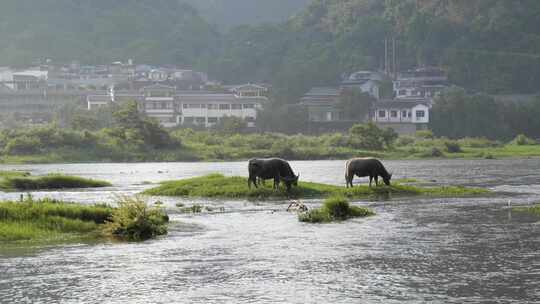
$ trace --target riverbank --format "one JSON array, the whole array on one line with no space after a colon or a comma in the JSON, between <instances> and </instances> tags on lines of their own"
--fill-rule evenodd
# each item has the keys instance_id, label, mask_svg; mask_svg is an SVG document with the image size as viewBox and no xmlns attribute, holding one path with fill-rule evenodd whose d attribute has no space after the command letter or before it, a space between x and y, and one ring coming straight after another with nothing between
<instances>
[{"instance_id":1,"label":"riverbank","mask_svg":"<svg viewBox=\"0 0 540 304\"><path fill-rule=\"evenodd\" d=\"M318 183L301 182L288 193L282 187L277 191L272 189L272 180L256 188L248 189L247 178L241 177L226 177L220 174L213 174L205 176L175 181L167 181L154 188L147 190L142 194L154 196L195 197L200 198L265 200L270 199L309 198L323 198L333 196L341 196L349 198L379 198L415 196L438 197L464 197L490 194L488 190L477 188L457 187L453 186L421 187L396 183L390 186L382 185L370 187L365 185L358 185L352 188L348 188Z\"/></svg>"},{"instance_id":2,"label":"riverbank","mask_svg":"<svg viewBox=\"0 0 540 304\"><path fill-rule=\"evenodd\" d=\"M480 138L466 138L455 140L434 137L429 131L420 131L414 136L402 136L371 126L359 125L348 132L316 135L288 135L276 133L261 133L233 134L214 131L195 131L191 129L162 130L171 143L159 145L144 144L129 137L123 137L109 129L97 131L65 131L53 126L31 129L24 129L19 133L0 133L3 137L4 147L0 142L0 163L7 164L85 163L126 162L170 162L229 161L246 160L251 158L278 157L290 160L343 160L355 157L375 157L385 159L434 159L449 158L472 159L516 158L540 157L540 143L523 136L518 136L513 140L504 142Z\"/></svg>"}]
</instances>

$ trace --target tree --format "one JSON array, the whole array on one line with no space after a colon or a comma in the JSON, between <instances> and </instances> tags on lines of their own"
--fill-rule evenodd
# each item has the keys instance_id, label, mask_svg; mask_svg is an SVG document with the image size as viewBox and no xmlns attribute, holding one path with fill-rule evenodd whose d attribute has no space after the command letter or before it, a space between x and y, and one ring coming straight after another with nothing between
<instances>
[{"instance_id":1,"label":"tree","mask_svg":"<svg viewBox=\"0 0 540 304\"><path fill-rule=\"evenodd\" d=\"M361 121L365 121L369 113L370 108L375 100L372 96L367 93L363 92L356 88L346 89L341 92L338 107L342 110L344 114L344 118L348 120Z\"/></svg>"},{"instance_id":2,"label":"tree","mask_svg":"<svg viewBox=\"0 0 540 304\"><path fill-rule=\"evenodd\" d=\"M352 127L349 131L350 138L349 143L352 147L357 148L375 150L380 150L391 147L394 142L398 137L398 135L392 128L381 129L371 122L367 124L357 124Z\"/></svg>"},{"instance_id":3,"label":"tree","mask_svg":"<svg viewBox=\"0 0 540 304\"><path fill-rule=\"evenodd\" d=\"M234 134L239 133L243 131L247 128L247 124L245 120L241 118L232 116L230 117L226 116L221 118L219 122L214 126L215 130L228 134Z\"/></svg>"}]
</instances>

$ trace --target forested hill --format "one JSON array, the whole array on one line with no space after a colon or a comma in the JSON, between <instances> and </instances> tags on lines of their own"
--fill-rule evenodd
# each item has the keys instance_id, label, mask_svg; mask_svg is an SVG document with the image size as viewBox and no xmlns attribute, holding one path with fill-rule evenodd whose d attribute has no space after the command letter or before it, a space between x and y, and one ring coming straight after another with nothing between
<instances>
[{"instance_id":1,"label":"forested hill","mask_svg":"<svg viewBox=\"0 0 540 304\"><path fill-rule=\"evenodd\" d=\"M301 12L308 4L310 0L182 0L198 9L203 17L213 24L218 25L220 29L225 30L238 25L270 23L278 23L286 21L290 17Z\"/></svg>"},{"instance_id":2,"label":"forested hill","mask_svg":"<svg viewBox=\"0 0 540 304\"><path fill-rule=\"evenodd\" d=\"M311 0L310 4L293 18L278 24L250 25L236 27L224 33L221 25L214 27L217 21L215 13L230 14L239 22L248 21L254 16L275 16L299 3L282 0L126 0L119 1L101 0L0 0L0 65L26 64L40 58L49 58L65 61L75 59L85 63L102 63L133 58L136 62L165 63L196 67L209 73L211 77L233 83L248 81L263 81L272 83L277 94L285 101L295 102L298 96L314 85L330 85L338 80L342 73L362 69L379 69L384 61L384 38L397 38L398 59L400 70L420 65L439 65L447 68L452 82L473 91L496 93L537 93L540 87L540 0ZM199 7L209 16L207 21L187 1L197 1Z\"/></svg>"},{"instance_id":3,"label":"forested hill","mask_svg":"<svg viewBox=\"0 0 540 304\"><path fill-rule=\"evenodd\" d=\"M63 61L75 59L85 63L104 63L132 58L138 62L159 63L176 63L186 65L193 64L202 53L213 48L216 41L216 31L192 7L177 0L124 0L120 1L100 0L1 0L0 5L0 65L27 64L37 59L50 58Z\"/></svg>"},{"instance_id":4,"label":"forested hill","mask_svg":"<svg viewBox=\"0 0 540 304\"><path fill-rule=\"evenodd\" d=\"M230 78L234 82L250 79L269 81L280 91L293 99L312 85L330 84L338 79L341 73L362 69L378 69L384 61L384 37L397 37L398 59L401 70L419 65L439 65L447 68L453 83L463 86L472 91L482 91L492 93L514 92L525 93L537 93L540 88L540 1L534 0L367 0L313 0L307 9L289 22L276 26L259 26L238 28L229 33L221 56L216 56L209 69L215 74Z\"/></svg>"}]
</instances>

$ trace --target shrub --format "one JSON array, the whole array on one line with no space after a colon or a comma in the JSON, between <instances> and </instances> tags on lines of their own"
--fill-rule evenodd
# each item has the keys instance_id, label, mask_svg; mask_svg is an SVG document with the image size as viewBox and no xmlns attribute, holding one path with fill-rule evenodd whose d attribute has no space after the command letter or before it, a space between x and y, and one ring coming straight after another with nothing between
<instances>
[{"instance_id":1,"label":"shrub","mask_svg":"<svg viewBox=\"0 0 540 304\"><path fill-rule=\"evenodd\" d=\"M21 155L34 154L39 152L40 150L41 143L39 139L35 137L28 137L20 136L22 137L11 138L7 143L4 149L4 153L10 155Z\"/></svg>"},{"instance_id":2,"label":"shrub","mask_svg":"<svg viewBox=\"0 0 540 304\"><path fill-rule=\"evenodd\" d=\"M426 139L433 139L434 137L434 135L432 131L430 130L420 130L416 132L416 137Z\"/></svg>"},{"instance_id":3,"label":"shrub","mask_svg":"<svg viewBox=\"0 0 540 304\"><path fill-rule=\"evenodd\" d=\"M130 241L143 241L167 233L167 224L169 219L166 213L158 207L151 207L141 199L136 197L134 198L123 197L118 203L118 207L113 212L111 219L106 224L105 230L107 234L122 239Z\"/></svg>"},{"instance_id":4,"label":"shrub","mask_svg":"<svg viewBox=\"0 0 540 304\"><path fill-rule=\"evenodd\" d=\"M401 136L397 139L396 144L398 146L405 146L413 144L415 142L415 138L411 136Z\"/></svg>"},{"instance_id":5,"label":"shrub","mask_svg":"<svg viewBox=\"0 0 540 304\"><path fill-rule=\"evenodd\" d=\"M468 137L466 138L460 139L459 138L458 143L463 146L475 148L480 148L497 147L499 144L495 141L490 140L486 138L481 137L479 138L474 138Z\"/></svg>"},{"instance_id":6,"label":"shrub","mask_svg":"<svg viewBox=\"0 0 540 304\"><path fill-rule=\"evenodd\" d=\"M510 144L521 146L522 145L534 145L538 143L535 140L528 137L523 134L519 134L512 140Z\"/></svg>"},{"instance_id":7,"label":"shrub","mask_svg":"<svg viewBox=\"0 0 540 304\"><path fill-rule=\"evenodd\" d=\"M438 158L440 157L444 157L444 153L438 148L434 147L432 149L425 152L420 156L425 157L434 157Z\"/></svg>"},{"instance_id":8,"label":"shrub","mask_svg":"<svg viewBox=\"0 0 540 304\"><path fill-rule=\"evenodd\" d=\"M463 152L458 142L454 141L446 141L444 144L447 152L450 153L459 153Z\"/></svg>"},{"instance_id":9,"label":"shrub","mask_svg":"<svg viewBox=\"0 0 540 304\"><path fill-rule=\"evenodd\" d=\"M303 222L318 223L346 220L347 219L357 217L364 217L374 215L374 212L366 208L354 206L350 206L346 198L338 196L326 199L321 208L317 209L313 209L307 212L299 214L299 220Z\"/></svg>"}]
</instances>

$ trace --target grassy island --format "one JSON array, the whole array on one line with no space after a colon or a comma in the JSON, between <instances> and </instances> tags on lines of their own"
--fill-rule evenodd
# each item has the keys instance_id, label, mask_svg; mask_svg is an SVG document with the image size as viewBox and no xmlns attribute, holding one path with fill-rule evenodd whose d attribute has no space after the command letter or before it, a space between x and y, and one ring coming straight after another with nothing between
<instances>
[{"instance_id":1,"label":"grassy island","mask_svg":"<svg viewBox=\"0 0 540 304\"><path fill-rule=\"evenodd\" d=\"M138 199L125 198L118 202L119 207L115 208L105 205L93 205L89 206L49 199L35 200L30 198L22 202L0 202L0 242L9 244L14 242L37 243L49 244L54 243L65 243L86 240L97 240L111 237L129 241L140 241L167 233L167 227L168 217L161 209L147 206L144 202Z\"/></svg>"},{"instance_id":2,"label":"grassy island","mask_svg":"<svg viewBox=\"0 0 540 304\"><path fill-rule=\"evenodd\" d=\"M22 191L32 190L61 189L68 188L94 188L112 186L109 182L98 180L84 178L80 177L57 174L51 174L43 176L31 176L28 172L14 171L2 171L0 174L0 190L24 190Z\"/></svg>"},{"instance_id":3,"label":"grassy island","mask_svg":"<svg viewBox=\"0 0 540 304\"><path fill-rule=\"evenodd\" d=\"M374 186L370 188L366 185L358 185L353 188L309 182L301 182L288 193L282 189L274 191L272 187L273 182L268 181L265 186L249 189L247 185L247 179L243 177L226 177L220 174L214 174L205 176L182 180L164 182L157 187L147 190L142 194L157 196L198 197L210 198L255 199L316 198L321 198L335 196L341 196L349 198L369 198L395 196L419 196L442 197L460 197L489 194L489 191L484 189L449 186L431 187L418 187L396 183L391 186Z\"/></svg>"},{"instance_id":4,"label":"grassy island","mask_svg":"<svg viewBox=\"0 0 540 304\"><path fill-rule=\"evenodd\" d=\"M518 212L523 212L534 215L540 217L540 203L534 205L525 207L515 207L511 209Z\"/></svg>"},{"instance_id":5,"label":"grassy island","mask_svg":"<svg viewBox=\"0 0 540 304\"><path fill-rule=\"evenodd\" d=\"M323 223L346 220L352 218L372 216L376 214L371 210L367 208L350 205L346 198L337 196L339 197L332 197L325 200L322 207L317 209L313 209L303 213L299 213L298 217L300 222L319 223Z\"/></svg>"}]
</instances>

